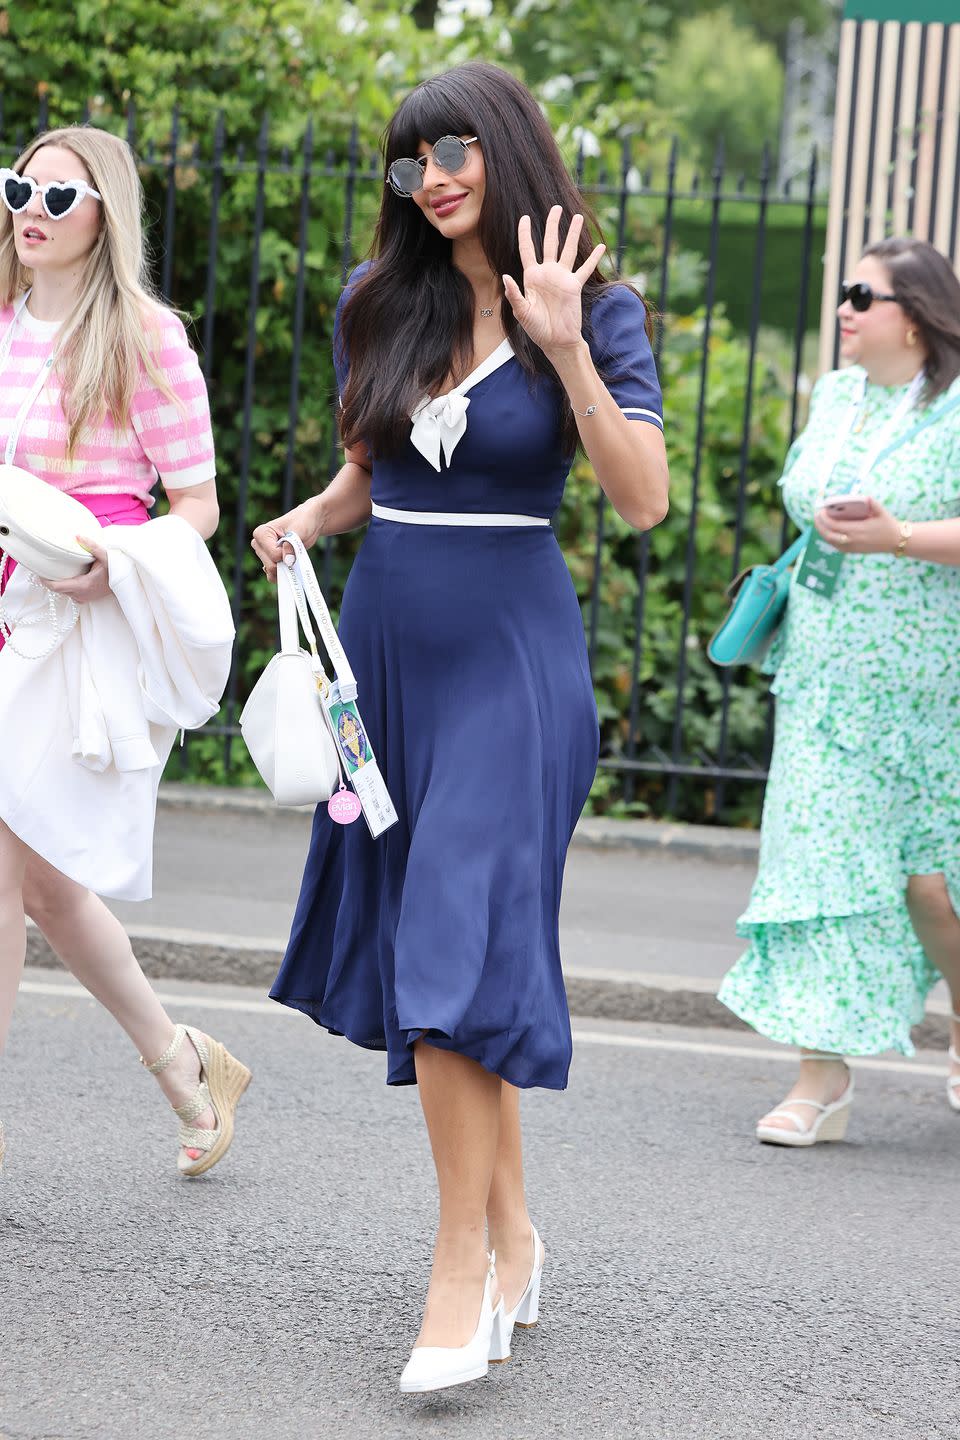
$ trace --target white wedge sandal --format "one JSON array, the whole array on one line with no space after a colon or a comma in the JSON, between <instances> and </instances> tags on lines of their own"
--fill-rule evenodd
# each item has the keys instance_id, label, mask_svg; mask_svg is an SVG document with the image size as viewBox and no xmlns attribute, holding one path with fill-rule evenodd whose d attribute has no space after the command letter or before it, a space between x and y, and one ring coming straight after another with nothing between
<instances>
[{"instance_id":1,"label":"white wedge sandal","mask_svg":"<svg viewBox=\"0 0 960 1440\"><path fill-rule=\"evenodd\" d=\"M413 1349L399 1382L400 1391L405 1394L428 1393L487 1376L490 1360L504 1360L509 1358L509 1342L506 1331L502 1296L493 1304L495 1281L495 1254L488 1255L489 1266L485 1279L478 1324L473 1336L465 1345L458 1347L419 1346Z\"/></svg>"},{"instance_id":2,"label":"white wedge sandal","mask_svg":"<svg viewBox=\"0 0 960 1440\"><path fill-rule=\"evenodd\" d=\"M193 1027L176 1024L173 1041L161 1056L149 1063L140 1057L141 1062L150 1073L155 1075L167 1068L179 1052L188 1036L200 1059L200 1080L194 1095L182 1105L172 1107L180 1120L178 1168L183 1177L191 1178L203 1174L223 1158L232 1143L236 1107L252 1078L250 1070L227 1051L223 1045ZM217 1123L214 1129L202 1129L191 1124L209 1107L213 1109ZM185 1149L197 1149L204 1153L193 1161L184 1153Z\"/></svg>"},{"instance_id":3,"label":"white wedge sandal","mask_svg":"<svg viewBox=\"0 0 960 1440\"><path fill-rule=\"evenodd\" d=\"M796 1148L811 1146L819 1142L842 1141L846 1133L854 1091L854 1078L851 1072L846 1089L837 1101L827 1105L811 1099L797 1098L787 1101L763 1118L785 1117L795 1126L792 1130L759 1122L756 1131L757 1137L761 1142ZM816 1112L811 1125L805 1126L801 1118L787 1106L808 1106ZM803 1060L834 1061L842 1058L835 1054L813 1052L803 1054Z\"/></svg>"},{"instance_id":4,"label":"white wedge sandal","mask_svg":"<svg viewBox=\"0 0 960 1440\"><path fill-rule=\"evenodd\" d=\"M947 1096L950 1107L956 1112L960 1113L960 1074L948 1076L946 1083ZM952 1063L960 1065L960 1055L951 1042L948 1051L948 1057ZM960 1014L953 1012L951 1017L954 1022L960 1023Z\"/></svg>"}]
</instances>

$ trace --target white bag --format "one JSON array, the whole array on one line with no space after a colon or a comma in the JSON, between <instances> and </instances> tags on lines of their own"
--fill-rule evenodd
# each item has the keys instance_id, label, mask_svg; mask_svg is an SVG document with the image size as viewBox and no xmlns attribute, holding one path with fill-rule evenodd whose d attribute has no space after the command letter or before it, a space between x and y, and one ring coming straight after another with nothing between
<instances>
[{"instance_id":1,"label":"white bag","mask_svg":"<svg viewBox=\"0 0 960 1440\"><path fill-rule=\"evenodd\" d=\"M92 563L92 557L76 540L77 533L96 538L102 530L100 522L86 506L68 494L57 490L47 482L16 466L0 463L0 551L43 579L64 580L83 575Z\"/></svg>"},{"instance_id":2,"label":"white bag","mask_svg":"<svg viewBox=\"0 0 960 1440\"><path fill-rule=\"evenodd\" d=\"M312 566L302 542L292 532L283 538L295 550L296 566L292 569L282 562L278 568L277 583L281 647L255 685L239 718L241 733L259 773L279 805L315 804L328 801L341 782L340 759L321 698L331 685L319 658L307 604L312 610L345 699L356 698L356 682L334 628ZM298 617L310 646L309 654L299 646Z\"/></svg>"}]
</instances>

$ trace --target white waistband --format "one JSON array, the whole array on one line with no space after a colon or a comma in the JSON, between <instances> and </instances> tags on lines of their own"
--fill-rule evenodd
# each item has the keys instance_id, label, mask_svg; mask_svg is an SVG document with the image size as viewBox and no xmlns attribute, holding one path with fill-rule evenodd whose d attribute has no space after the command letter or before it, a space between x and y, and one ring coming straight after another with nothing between
<instances>
[{"instance_id":1,"label":"white waistband","mask_svg":"<svg viewBox=\"0 0 960 1440\"><path fill-rule=\"evenodd\" d=\"M371 509L373 517L404 524L435 526L480 527L549 527L549 519L518 514L450 512L426 512L391 508L372 503Z\"/></svg>"}]
</instances>

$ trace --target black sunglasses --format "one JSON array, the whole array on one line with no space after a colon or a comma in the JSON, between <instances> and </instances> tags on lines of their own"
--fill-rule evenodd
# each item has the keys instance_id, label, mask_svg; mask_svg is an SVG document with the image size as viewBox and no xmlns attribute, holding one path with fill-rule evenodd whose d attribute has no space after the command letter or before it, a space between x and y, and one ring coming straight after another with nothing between
<instances>
[{"instance_id":1,"label":"black sunglasses","mask_svg":"<svg viewBox=\"0 0 960 1440\"><path fill-rule=\"evenodd\" d=\"M868 310L874 301L883 302L899 302L899 297L895 294L883 294L875 292L868 282L855 282L852 284L842 283L840 289L840 303L849 302L855 311L862 313Z\"/></svg>"}]
</instances>

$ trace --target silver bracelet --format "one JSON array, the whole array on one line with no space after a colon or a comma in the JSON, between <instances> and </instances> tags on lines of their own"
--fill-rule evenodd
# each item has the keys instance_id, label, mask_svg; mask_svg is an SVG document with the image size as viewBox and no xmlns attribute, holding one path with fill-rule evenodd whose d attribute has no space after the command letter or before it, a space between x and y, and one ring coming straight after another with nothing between
<instances>
[{"instance_id":1,"label":"silver bracelet","mask_svg":"<svg viewBox=\"0 0 960 1440\"><path fill-rule=\"evenodd\" d=\"M586 410L582 412L571 406L574 414L583 418L588 418L595 414L599 407L599 401L588 406Z\"/></svg>"}]
</instances>

